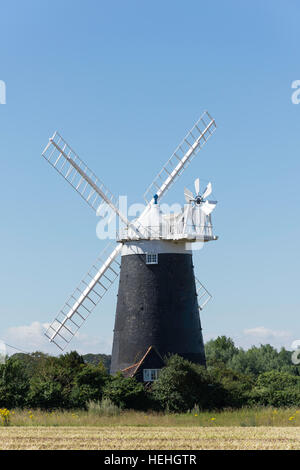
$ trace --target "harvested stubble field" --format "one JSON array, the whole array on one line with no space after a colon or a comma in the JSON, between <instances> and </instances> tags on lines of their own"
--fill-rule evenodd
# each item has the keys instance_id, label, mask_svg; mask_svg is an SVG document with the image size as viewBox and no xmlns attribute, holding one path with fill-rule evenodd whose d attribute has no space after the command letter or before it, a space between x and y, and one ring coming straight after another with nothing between
<instances>
[{"instance_id":1,"label":"harvested stubble field","mask_svg":"<svg viewBox=\"0 0 300 470\"><path fill-rule=\"evenodd\" d=\"M4 450L32 450L56 450L60 449L75 450L187 450L221 450L225 449L242 450L265 449L300 450L300 427L291 428L263 427L149 427L112 426L114 427L9 427L0 429L0 448Z\"/></svg>"},{"instance_id":2,"label":"harvested stubble field","mask_svg":"<svg viewBox=\"0 0 300 470\"><path fill-rule=\"evenodd\" d=\"M238 410L226 410L213 412L194 410L184 414L176 414L128 411L118 412L113 411L113 414L85 411L53 411L49 412L38 410L10 410L8 426L0 426L0 449L7 450L47 449L96 450L198 450L206 449L218 450L243 450L266 449L300 450L300 410L295 408L275 409L267 406L266 408L246 408Z\"/></svg>"}]
</instances>

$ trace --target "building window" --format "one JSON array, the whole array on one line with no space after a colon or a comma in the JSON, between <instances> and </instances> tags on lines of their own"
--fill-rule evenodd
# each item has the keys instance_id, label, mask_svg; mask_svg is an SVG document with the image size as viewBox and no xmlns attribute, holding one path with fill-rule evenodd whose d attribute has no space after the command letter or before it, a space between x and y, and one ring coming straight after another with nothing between
<instances>
[{"instance_id":1,"label":"building window","mask_svg":"<svg viewBox=\"0 0 300 470\"><path fill-rule=\"evenodd\" d=\"M147 254L146 255L146 264L158 264L158 254L149 253Z\"/></svg>"},{"instance_id":2,"label":"building window","mask_svg":"<svg viewBox=\"0 0 300 470\"><path fill-rule=\"evenodd\" d=\"M158 379L159 375L161 369L144 369L143 372L143 380L146 382L154 381Z\"/></svg>"}]
</instances>

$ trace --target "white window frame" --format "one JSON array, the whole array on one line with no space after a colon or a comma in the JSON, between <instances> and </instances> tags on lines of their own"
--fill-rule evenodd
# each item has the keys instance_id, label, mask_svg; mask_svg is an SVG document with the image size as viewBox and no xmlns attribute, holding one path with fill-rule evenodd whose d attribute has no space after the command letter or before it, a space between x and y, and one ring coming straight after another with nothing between
<instances>
[{"instance_id":1,"label":"white window frame","mask_svg":"<svg viewBox=\"0 0 300 470\"><path fill-rule=\"evenodd\" d=\"M146 382L152 382L158 379L161 369L143 369L143 381Z\"/></svg>"},{"instance_id":2,"label":"white window frame","mask_svg":"<svg viewBox=\"0 0 300 470\"><path fill-rule=\"evenodd\" d=\"M158 264L158 254L156 253L146 253L146 264Z\"/></svg>"}]
</instances>

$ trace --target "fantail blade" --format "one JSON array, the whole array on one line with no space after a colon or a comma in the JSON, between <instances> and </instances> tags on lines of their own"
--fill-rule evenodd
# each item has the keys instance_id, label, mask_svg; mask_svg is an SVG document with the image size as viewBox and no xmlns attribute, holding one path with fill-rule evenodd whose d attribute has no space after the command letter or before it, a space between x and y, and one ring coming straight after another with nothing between
<instances>
[{"instance_id":1,"label":"fantail blade","mask_svg":"<svg viewBox=\"0 0 300 470\"><path fill-rule=\"evenodd\" d=\"M212 186L211 182L209 182L202 196L203 200L204 199L209 196L212 192Z\"/></svg>"},{"instance_id":2,"label":"fantail blade","mask_svg":"<svg viewBox=\"0 0 300 470\"><path fill-rule=\"evenodd\" d=\"M201 179L197 178L194 183L196 194L197 196L200 192L200 180Z\"/></svg>"},{"instance_id":3,"label":"fantail blade","mask_svg":"<svg viewBox=\"0 0 300 470\"><path fill-rule=\"evenodd\" d=\"M215 208L216 207L216 203L211 203L207 201L206 201L201 205L201 209L207 216L210 215Z\"/></svg>"},{"instance_id":4,"label":"fantail blade","mask_svg":"<svg viewBox=\"0 0 300 470\"><path fill-rule=\"evenodd\" d=\"M194 196L192 192L189 189L185 188L184 189L184 195L187 203L189 203L194 200Z\"/></svg>"}]
</instances>

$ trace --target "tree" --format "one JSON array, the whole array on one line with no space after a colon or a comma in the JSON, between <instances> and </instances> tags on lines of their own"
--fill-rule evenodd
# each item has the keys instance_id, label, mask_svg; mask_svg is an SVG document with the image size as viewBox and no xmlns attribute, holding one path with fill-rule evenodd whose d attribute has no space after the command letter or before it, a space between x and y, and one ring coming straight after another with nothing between
<instances>
[{"instance_id":1,"label":"tree","mask_svg":"<svg viewBox=\"0 0 300 470\"><path fill-rule=\"evenodd\" d=\"M22 364L28 376L30 377L34 375L37 368L41 366L41 365L49 356L49 355L39 351L35 351L37 352L29 353L16 353L11 356L11 358L19 360Z\"/></svg>"},{"instance_id":2,"label":"tree","mask_svg":"<svg viewBox=\"0 0 300 470\"><path fill-rule=\"evenodd\" d=\"M210 368L210 374L214 377L214 381L222 386L223 392L223 396L222 407L232 407L234 408L244 406L248 404L251 391L255 383L251 376L235 372L230 369L223 366L217 366Z\"/></svg>"},{"instance_id":3,"label":"tree","mask_svg":"<svg viewBox=\"0 0 300 470\"><path fill-rule=\"evenodd\" d=\"M23 366L22 362L17 359L13 358L9 358L4 364L0 365L0 408L10 408L23 407L26 405L27 395L29 388L29 382L27 373Z\"/></svg>"},{"instance_id":4,"label":"tree","mask_svg":"<svg viewBox=\"0 0 300 470\"><path fill-rule=\"evenodd\" d=\"M228 364L228 367L237 372L254 376L257 376L262 373L274 370L287 372L293 374L298 374L298 369L291 363L291 353L282 348L279 353L274 347L269 344L259 346L258 348L254 346L247 350L240 349L238 354L234 355Z\"/></svg>"},{"instance_id":5,"label":"tree","mask_svg":"<svg viewBox=\"0 0 300 470\"><path fill-rule=\"evenodd\" d=\"M228 365L235 355L239 354L239 349L235 346L233 340L224 336L219 336L217 339L208 341L205 345L205 349L207 365L209 367L215 365L220 364Z\"/></svg>"},{"instance_id":6,"label":"tree","mask_svg":"<svg viewBox=\"0 0 300 470\"><path fill-rule=\"evenodd\" d=\"M74 379L74 384L70 396L70 402L74 408L86 408L88 401L101 401L103 393L103 389L109 380L109 375L104 365L100 363L97 367L90 364L86 364L81 367L79 371L76 375Z\"/></svg>"},{"instance_id":7,"label":"tree","mask_svg":"<svg viewBox=\"0 0 300 470\"><path fill-rule=\"evenodd\" d=\"M289 389L294 387L298 387L300 392L300 378L287 373L274 370L272 370L259 375L256 381L256 386L260 388L267 388L271 390L278 390Z\"/></svg>"},{"instance_id":8,"label":"tree","mask_svg":"<svg viewBox=\"0 0 300 470\"><path fill-rule=\"evenodd\" d=\"M274 406L278 407L285 406L300 406L300 378L296 376L283 372L274 370L263 373L258 376L255 386L252 391L251 395L253 403L268 406Z\"/></svg>"},{"instance_id":9,"label":"tree","mask_svg":"<svg viewBox=\"0 0 300 470\"><path fill-rule=\"evenodd\" d=\"M167 361L166 367L162 369L158 379L154 384L152 388L152 393L155 400L160 404L161 408L173 412L185 412L197 405L201 408L210 408L217 407L221 402L223 398L223 391L221 386L215 382L205 367L190 362L177 355L172 355Z\"/></svg>"},{"instance_id":10,"label":"tree","mask_svg":"<svg viewBox=\"0 0 300 470\"><path fill-rule=\"evenodd\" d=\"M41 367L37 369L36 374L31 378L30 385L30 389L28 395L28 401L31 407L34 407L48 410L56 408L69 408L68 392L70 393L72 377L68 377L64 368L59 363L58 358L51 357Z\"/></svg>"},{"instance_id":11,"label":"tree","mask_svg":"<svg viewBox=\"0 0 300 470\"><path fill-rule=\"evenodd\" d=\"M142 383L137 382L135 378L126 378L119 372L111 378L106 384L103 391L104 398L109 398L113 403L121 408L126 409L147 409L148 405L148 400L147 393Z\"/></svg>"},{"instance_id":12,"label":"tree","mask_svg":"<svg viewBox=\"0 0 300 470\"><path fill-rule=\"evenodd\" d=\"M111 361L111 355L103 354L94 354L90 353L82 356L84 360L85 364L86 363L92 364L96 366L98 366L101 362L109 373Z\"/></svg>"},{"instance_id":13,"label":"tree","mask_svg":"<svg viewBox=\"0 0 300 470\"><path fill-rule=\"evenodd\" d=\"M102 367L98 369L91 365L85 364L82 357L75 351L56 357L50 357L41 363L31 379L28 399L30 406L44 409L63 408L67 409L80 407L84 407L88 400L101 395L100 387L104 380L106 373Z\"/></svg>"}]
</instances>

